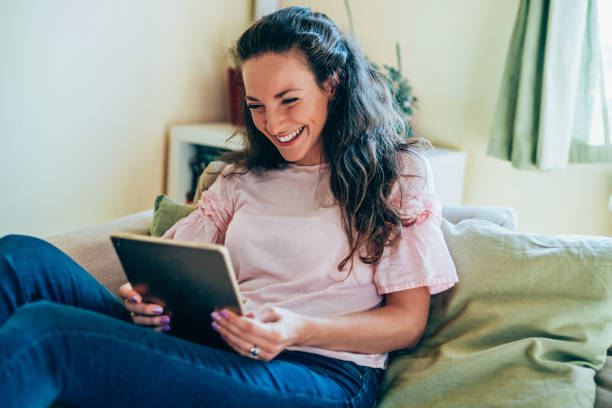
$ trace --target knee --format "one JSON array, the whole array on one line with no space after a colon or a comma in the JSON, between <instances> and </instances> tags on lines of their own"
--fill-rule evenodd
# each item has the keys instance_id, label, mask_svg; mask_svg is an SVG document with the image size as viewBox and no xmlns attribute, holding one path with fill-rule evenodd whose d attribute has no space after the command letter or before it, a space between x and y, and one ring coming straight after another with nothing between
<instances>
[{"instance_id":1,"label":"knee","mask_svg":"<svg viewBox=\"0 0 612 408\"><path fill-rule=\"evenodd\" d=\"M34 236L25 235L17 234L9 234L0 238L0 242L4 243L21 244L26 244L32 242L37 242L39 241L46 242L41 239Z\"/></svg>"},{"instance_id":2,"label":"knee","mask_svg":"<svg viewBox=\"0 0 612 408\"><path fill-rule=\"evenodd\" d=\"M23 305L16 310L6 324L17 324L24 333L34 334L33 331L37 333L47 333L56 328L64 321L66 321L66 313L65 306L52 302L44 300L39 300Z\"/></svg>"},{"instance_id":3,"label":"knee","mask_svg":"<svg viewBox=\"0 0 612 408\"><path fill-rule=\"evenodd\" d=\"M111 321L117 324L118 320L100 313L72 306L45 300L38 300L21 306L13 313L2 328L6 328L16 334L20 333L27 338L40 338L54 333L63 336L81 335L87 332L104 332L104 328ZM130 325L132 323L121 322L121 324Z\"/></svg>"},{"instance_id":4,"label":"knee","mask_svg":"<svg viewBox=\"0 0 612 408\"><path fill-rule=\"evenodd\" d=\"M10 259L14 262L20 263L19 260L28 261L35 259L43 259L47 260L51 257L57 256L61 251L56 247L50 243L42 239L32 236L11 234L0 238L0 259Z\"/></svg>"},{"instance_id":5,"label":"knee","mask_svg":"<svg viewBox=\"0 0 612 408\"><path fill-rule=\"evenodd\" d=\"M33 236L10 234L0 238L0 254L4 255L5 254L25 249L37 249L41 248L54 247L49 243L39 238Z\"/></svg>"}]
</instances>

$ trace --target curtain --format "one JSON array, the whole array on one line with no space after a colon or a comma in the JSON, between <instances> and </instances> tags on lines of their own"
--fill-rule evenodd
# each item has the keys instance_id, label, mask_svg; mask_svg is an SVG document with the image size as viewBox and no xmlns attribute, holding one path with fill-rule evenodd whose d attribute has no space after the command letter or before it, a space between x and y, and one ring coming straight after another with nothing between
<instances>
[{"instance_id":1,"label":"curtain","mask_svg":"<svg viewBox=\"0 0 612 408\"><path fill-rule=\"evenodd\" d=\"M521 0L511 39L499 97L495 112L491 137L488 147L488 155L510 161L515 168L547 170L565 168L568 162L612 162L612 149L607 102L605 96L603 56L598 23L597 0Z\"/></svg>"}]
</instances>

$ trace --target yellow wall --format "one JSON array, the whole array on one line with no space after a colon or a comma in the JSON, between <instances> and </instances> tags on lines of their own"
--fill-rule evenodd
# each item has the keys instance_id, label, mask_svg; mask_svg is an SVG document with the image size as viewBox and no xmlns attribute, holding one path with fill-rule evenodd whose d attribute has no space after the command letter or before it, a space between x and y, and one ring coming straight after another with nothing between
<instances>
[{"instance_id":1,"label":"yellow wall","mask_svg":"<svg viewBox=\"0 0 612 408\"><path fill-rule=\"evenodd\" d=\"M507 162L486 156L486 149L509 41L520 0L377 0L350 0L357 36L368 57L375 62L395 65L395 41L400 43L403 59L403 72L409 79L419 100L420 109L416 112L415 121L417 132L437 144L453 147L468 152L468 158L464 192L464 204L508 206L518 209L518 229L526 232L592 234L612 236L612 214L607 208L609 196L612 192L612 164L570 164L567 170L548 172L521 171L513 168ZM305 5L327 14L348 32L348 21L342 0L319 0L301 1L279 0L279 6Z\"/></svg>"},{"instance_id":2,"label":"yellow wall","mask_svg":"<svg viewBox=\"0 0 612 408\"><path fill-rule=\"evenodd\" d=\"M21 233L45 236L109 220L150 208L157 193L163 192L168 131L169 124L225 120L228 116L225 75L227 49L249 23L251 0L107 1L102 0L0 2L0 234ZM518 209L520 230L547 233L578 233L612 235L612 216L607 209L608 196L612 191L612 165L570 165L567 170L543 173L514 170L507 162L485 156L485 151L509 39L519 0L351 0L358 36L368 56L375 62L395 64L394 41L400 42L405 70L421 103L415 119L418 132L438 144L454 147L469 153L463 201L467 204L508 206ZM305 4L329 14L341 27L348 28L343 0L294 1L280 0L279 5Z\"/></svg>"},{"instance_id":3,"label":"yellow wall","mask_svg":"<svg viewBox=\"0 0 612 408\"><path fill-rule=\"evenodd\" d=\"M168 128L169 124L221 120L229 118L226 79L226 49L249 24L251 2L246 0L202 1L96 0L0 1L0 205L0 236L9 233L22 233L43 236L72 230L151 208L156 195L163 191Z\"/></svg>"}]
</instances>

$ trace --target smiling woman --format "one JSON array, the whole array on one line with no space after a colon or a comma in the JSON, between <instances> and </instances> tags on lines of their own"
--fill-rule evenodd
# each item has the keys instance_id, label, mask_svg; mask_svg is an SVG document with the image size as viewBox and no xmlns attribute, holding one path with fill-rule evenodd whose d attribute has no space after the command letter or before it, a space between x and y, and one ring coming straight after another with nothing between
<instances>
[{"instance_id":1,"label":"smiling woman","mask_svg":"<svg viewBox=\"0 0 612 408\"><path fill-rule=\"evenodd\" d=\"M243 33L236 46L243 68L246 107L245 149L222 156L229 163L198 200L196 209L165 232L162 238L222 244L230 251L245 312L242 316L224 308L202 318L202 324L211 324L228 346L222 350L172 337L172 317L162 306L144 301L128 282L119 288L122 304L66 255L45 242L30 237L10 236L0 240L0 363L0 395L11 397L3 406L47 406L57 398L71 406L126 405L241 407L371 407L375 403L378 381L392 350L415 347L422 337L428 318L430 295L447 290L457 282L457 274L441 232L441 207L434 191L429 165L419 151L426 142L402 137L407 127L382 75L371 67L352 38L341 32L327 16L296 6L266 15Z\"/></svg>"},{"instance_id":2,"label":"smiling woman","mask_svg":"<svg viewBox=\"0 0 612 408\"><path fill-rule=\"evenodd\" d=\"M303 53L295 48L284 53L266 53L245 61L243 65L243 76L246 93L246 98L253 122L257 129L273 143L286 161L301 165L310 165L319 164L324 160L321 135L327 116L328 104L332 97L334 89L330 80L325 81L322 90L316 82Z\"/></svg>"}]
</instances>

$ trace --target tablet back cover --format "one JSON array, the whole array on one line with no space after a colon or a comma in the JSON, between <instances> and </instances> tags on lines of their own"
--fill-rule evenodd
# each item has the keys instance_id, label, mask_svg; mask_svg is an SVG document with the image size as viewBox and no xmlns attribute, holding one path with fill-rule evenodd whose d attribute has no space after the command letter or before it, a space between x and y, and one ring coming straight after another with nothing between
<instances>
[{"instance_id":1,"label":"tablet back cover","mask_svg":"<svg viewBox=\"0 0 612 408\"><path fill-rule=\"evenodd\" d=\"M167 333L197 343L227 349L227 345L220 339L219 334L212 329L210 313L214 310L225 307L241 314L242 310L238 289L227 249L221 246L165 240L129 234L112 234L111 239L128 279L136 291L142 294L144 302L160 304L171 317L171 330Z\"/></svg>"}]
</instances>

